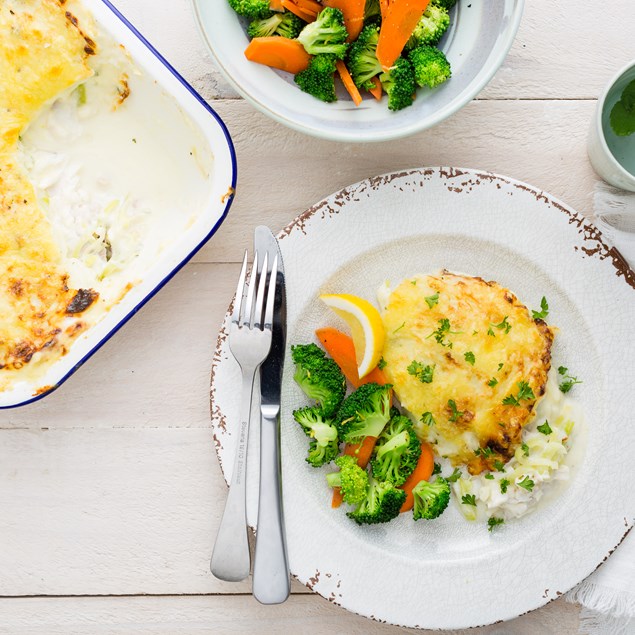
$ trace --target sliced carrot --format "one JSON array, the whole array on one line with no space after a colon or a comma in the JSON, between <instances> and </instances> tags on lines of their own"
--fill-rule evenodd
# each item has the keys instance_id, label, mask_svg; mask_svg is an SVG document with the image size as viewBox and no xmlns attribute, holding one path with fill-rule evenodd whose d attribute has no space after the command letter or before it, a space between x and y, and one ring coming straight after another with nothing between
<instances>
[{"instance_id":1,"label":"sliced carrot","mask_svg":"<svg viewBox=\"0 0 635 635\"><path fill-rule=\"evenodd\" d=\"M281 0L270 0L269 2L269 6L270 10L277 12L284 12L284 7L282 4Z\"/></svg>"},{"instance_id":2,"label":"sliced carrot","mask_svg":"<svg viewBox=\"0 0 635 635\"><path fill-rule=\"evenodd\" d=\"M340 9L343 13L345 25L348 33L347 41L350 42L356 40L362 30L364 21L364 15L366 0L324 0L322 5Z\"/></svg>"},{"instance_id":3,"label":"sliced carrot","mask_svg":"<svg viewBox=\"0 0 635 635\"><path fill-rule=\"evenodd\" d=\"M428 5L430 0L391 0L381 24L379 38L376 52L377 58L383 68L386 72L392 67L399 56Z\"/></svg>"},{"instance_id":4,"label":"sliced carrot","mask_svg":"<svg viewBox=\"0 0 635 635\"><path fill-rule=\"evenodd\" d=\"M275 36L269 37L257 37L252 39L245 51L245 55L249 60L295 74L307 68L310 60L310 56L305 50L301 43L296 40Z\"/></svg>"},{"instance_id":5,"label":"sliced carrot","mask_svg":"<svg viewBox=\"0 0 635 635\"><path fill-rule=\"evenodd\" d=\"M309 11L315 12L316 14L320 13L323 9L323 5L318 2L314 0L293 0L297 5Z\"/></svg>"},{"instance_id":6,"label":"sliced carrot","mask_svg":"<svg viewBox=\"0 0 635 635\"><path fill-rule=\"evenodd\" d=\"M387 11L390 4L390 0L379 0L380 4L380 10L382 22L384 19Z\"/></svg>"},{"instance_id":7,"label":"sliced carrot","mask_svg":"<svg viewBox=\"0 0 635 635\"><path fill-rule=\"evenodd\" d=\"M365 469L369 462L378 437L367 436L360 444L346 444L344 454L355 457L359 466ZM331 507L336 508L342 504L343 498L339 487L335 487L333 493Z\"/></svg>"},{"instance_id":8,"label":"sliced carrot","mask_svg":"<svg viewBox=\"0 0 635 635\"><path fill-rule=\"evenodd\" d=\"M351 97L356 106L359 106L362 102L362 97L350 74L343 61L337 59L336 63L336 67L344 86Z\"/></svg>"},{"instance_id":9,"label":"sliced carrot","mask_svg":"<svg viewBox=\"0 0 635 635\"><path fill-rule=\"evenodd\" d=\"M378 77L373 77L372 80L376 87L368 90L373 96L377 100L381 100L383 91L381 83Z\"/></svg>"},{"instance_id":10,"label":"sliced carrot","mask_svg":"<svg viewBox=\"0 0 635 635\"><path fill-rule=\"evenodd\" d=\"M412 491L417 484L423 480L429 480L434 469L434 456L432 446L426 442L421 442L421 454L414 470L401 487L406 493L406 498L400 510L401 513L412 509L414 505L414 497Z\"/></svg>"},{"instance_id":11,"label":"sliced carrot","mask_svg":"<svg viewBox=\"0 0 635 635\"><path fill-rule=\"evenodd\" d=\"M360 380L357 369L357 364L354 346L352 338L337 329L330 327L316 329L316 335L319 340L325 349L338 365L349 382L352 385L356 388L363 384L370 383L377 383L381 385L388 383L385 373L377 367Z\"/></svg>"},{"instance_id":12,"label":"sliced carrot","mask_svg":"<svg viewBox=\"0 0 635 635\"><path fill-rule=\"evenodd\" d=\"M293 13L303 20L308 23L314 22L318 14L300 7L292 0L281 0L282 6L287 10Z\"/></svg>"}]
</instances>

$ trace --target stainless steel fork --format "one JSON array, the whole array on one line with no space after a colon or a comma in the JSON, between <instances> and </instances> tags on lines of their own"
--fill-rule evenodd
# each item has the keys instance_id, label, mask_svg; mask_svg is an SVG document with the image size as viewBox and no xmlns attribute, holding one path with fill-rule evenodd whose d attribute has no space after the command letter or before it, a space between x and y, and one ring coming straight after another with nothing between
<instances>
[{"instance_id":1,"label":"stainless steel fork","mask_svg":"<svg viewBox=\"0 0 635 635\"><path fill-rule=\"evenodd\" d=\"M254 377L256 372L269 353L272 339L272 325L277 267L277 256L274 261L267 285L267 254L265 254L260 276L258 276L258 252L255 253L250 276L247 281L247 255L246 251L237 287L229 333L229 345L232 353L242 370L241 417L238 433L235 458L229 492L211 560L211 571L217 578L228 581L239 581L248 577L250 570L250 555L246 517L246 471L249 424Z\"/></svg>"}]
</instances>

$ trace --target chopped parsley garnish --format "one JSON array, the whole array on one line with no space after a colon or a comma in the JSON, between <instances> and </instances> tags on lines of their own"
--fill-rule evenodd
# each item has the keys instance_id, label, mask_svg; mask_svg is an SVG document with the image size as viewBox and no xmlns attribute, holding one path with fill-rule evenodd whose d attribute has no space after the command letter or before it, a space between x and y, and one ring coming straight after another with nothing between
<instances>
[{"instance_id":1,"label":"chopped parsley garnish","mask_svg":"<svg viewBox=\"0 0 635 635\"><path fill-rule=\"evenodd\" d=\"M498 460L495 460L494 462L494 466L496 470L500 472L504 472L505 470L505 465L502 461Z\"/></svg>"},{"instance_id":2,"label":"chopped parsley garnish","mask_svg":"<svg viewBox=\"0 0 635 635\"><path fill-rule=\"evenodd\" d=\"M530 479L527 475L525 475L522 480L517 483L517 485L525 489L530 492L533 490L534 486L534 481Z\"/></svg>"},{"instance_id":3,"label":"chopped parsley garnish","mask_svg":"<svg viewBox=\"0 0 635 635\"><path fill-rule=\"evenodd\" d=\"M461 470L458 469L460 468L455 468L452 474L446 478L447 481L451 483L455 483L460 478L461 478L462 474Z\"/></svg>"},{"instance_id":4,"label":"chopped parsley garnish","mask_svg":"<svg viewBox=\"0 0 635 635\"><path fill-rule=\"evenodd\" d=\"M438 292L430 296L425 297L424 299L429 308L432 309L436 304L437 306L439 298L439 294Z\"/></svg>"},{"instance_id":5,"label":"chopped parsley garnish","mask_svg":"<svg viewBox=\"0 0 635 635\"><path fill-rule=\"evenodd\" d=\"M405 320L398 328L393 331L393 333L396 333L404 327L406 323L405 324Z\"/></svg>"},{"instance_id":6,"label":"chopped parsley garnish","mask_svg":"<svg viewBox=\"0 0 635 635\"><path fill-rule=\"evenodd\" d=\"M579 384L583 382L575 377L571 376L568 372L568 368L561 365L558 369L558 373L563 377L563 381L559 384L559 388L562 393L568 393L575 384Z\"/></svg>"},{"instance_id":7,"label":"chopped parsley garnish","mask_svg":"<svg viewBox=\"0 0 635 635\"><path fill-rule=\"evenodd\" d=\"M435 462L434 465L432 475L440 474L441 472L441 466L440 464Z\"/></svg>"},{"instance_id":8,"label":"chopped parsley garnish","mask_svg":"<svg viewBox=\"0 0 635 635\"><path fill-rule=\"evenodd\" d=\"M488 480L494 480L495 477L490 473L486 473L488 474L485 474L484 478Z\"/></svg>"},{"instance_id":9,"label":"chopped parsley garnish","mask_svg":"<svg viewBox=\"0 0 635 635\"><path fill-rule=\"evenodd\" d=\"M472 365L476 364L475 363L475 356L473 352L469 351L464 354L465 361Z\"/></svg>"},{"instance_id":10,"label":"chopped parsley garnish","mask_svg":"<svg viewBox=\"0 0 635 635\"><path fill-rule=\"evenodd\" d=\"M386 360L382 357L381 357L377 365L380 370L382 370L386 367L387 363Z\"/></svg>"},{"instance_id":11,"label":"chopped parsley garnish","mask_svg":"<svg viewBox=\"0 0 635 635\"><path fill-rule=\"evenodd\" d=\"M493 455L493 451L490 447L486 446L485 448L479 448L473 452L477 456L482 456L485 458L489 457Z\"/></svg>"},{"instance_id":12,"label":"chopped parsley garnish","mask_svg":"<svg viewBox=\"0 0 635 635\"><path fill-rule=\"evenodd\" d=\"M411 375L419 379L423 383L431 383L433 380L435 366L428 365L424 365L414 359L407 368L407 372Z\"/></svg>"},{"instance_id":13,"label":"chopped parsley garnish","mask_svg":"<svg viewBox=\"0 0 635 635\"><path fill-rule=\"evenodd\" d=\"M422 423L426 425L431 426L435 424L436 423L434 418L431 412L427 412L423 413L420 419Z\"/></svg>"},{"instance_id":14,"label":"chopped parsley garnish","mask_svg":"<svg viewBox=\"0 0 635 635\"><path fill-rule=\"evenodd\" d=\"M488 386L493 387L497 385L498 384L498 380L494 377L488 381L487 384Z\"/></svg>"},{"instance_id":15,"label":"chopped parsley garnish","mask_svg":"<svg viewBox=\"0 0 635 635\"><path fill-rule=\"evenodd\" d=\"M529 452L530 450L528 445L524 442L521 444L521 448L525 457L529 456Z\"/></svg>"},{"instance_id":16,"label":"chopped parsley garnish","mask_svg":"<svg viewBox=\"0 0 635 635\"><path fill-rule=\"evenodd\" d=\"M441 345L445 347L452 348L453 346L452 342L446 342L444 337L448 334L460 334L460 332L451 331L451 325L450 320L446 318L443 318L438 321L439 325L437 329L427 336L427 338L434 337L435 341Z\"/></svg>"},{"instance_id":17,"label":"chopped parsley garnish","mask_svg":"<svg viewBox=\"0 0 635 635\"><path fill-rule=\"evenodd\" d=\"M499 371L503 368L504 364L505 363L499 363L498 366L498 371Z\"/></svg>"},{"instance_id":18,"label":"chopped parsley garnish","mask_svg":"<svg viewBox=\"0 0 635 635\"><path fill-rule=\"evenodd\" d=\"M545 420L545 422L537 427L537 430L543 434L548 435L552 433L553 432L548 422L548 420Z\"/></svg>"},{"instance_id":19,"label":"chopped parsley garnish","mask_svg":"<svg viewBox=\"0 0 635 635\"><path fill-rule=\"evenodd\" d=\"M543 296L540 303L541 311L532 310L532 316L534 320L539 320L537 319L544 320L548 316L549 312L549 306L547 301L545 297Z\"/></svg>"},{"instance_id":20,"label":"chopped parsley garnish","mask_svg":"<svg viewBox=\"0 0 635 635\"><path fill-rule=\"evenodd\" d=\"M504 519L502 518L494 517L490 517L487 523L488 527L488 531L492 531L495 527L504 523Z\"/></svg>"},{"instance_id":21,"label":"chopped parsley garnish","mask_svg":"<svg viewBox=\"0 0 635 635\"><path fill-rule=\"evenodd\" d=\"M455 422L466 413L462 412L464 411L459 411L454 400L450 399L447 404L451 412L451 415L449 419L450 422Z\"/></svg>"},{"instance_id":22,"label":"chopped parsley garnish","mask_svg":"<svg viewBox=\"0 0 635 635\"><path fill-rule=\"evenodd\" d=\"M508 321L508 316L505 316L501 322L497 324L490 323L490 326L487 332L490 336L495 336L495 332L492 329L495 328L500 330L504 330L505 334L508 334L511 329L511 325Z\"/></svg>"},{"instance_id":23,"label":"chopped parsley garnish","mask_svg":"<svg viewBox=\"0 0 635 635\"><path fill-rule=\"evenodd\" d=\"M417 282L416 278L415 280L412 280L410 281L413 286L416 286Z\"/></svg>"},{"instance_id":24,"label":"chopped parsley garnish","mask_svg":"<svg viewBox=\"0 0 635 635\"><path fill-rule=\"evenodd\" d=\"M517 396L511 394L504 398L502 404L507 405L520 406L520 401L525 400L535 399L535 396L531 388L528 383L524 381L517 382L517 385L519 390Z\"/></svg>"},{"instance_id":25,"label":"chopped parsley garnish","mask_svg":"<svg viewBox=\"0 0 635 635\"><path fill-rule=\"evenodd\" d=\"M510 482L508 479L504 478L500 480L500 489L502 494L506 493Z\"/></svg>"},{"instance_id":26,"label":"chopped parsley garnish","mask_svg":"<svg viewBox=\"0 0 635 635\"><path fill-rule=\"evenodd\" d=\"M477 505L476 500L476 498L474 494L466 494L464 495L463 495L461 500L462 504L475 506Z\"/></svg>"}]
</instances>

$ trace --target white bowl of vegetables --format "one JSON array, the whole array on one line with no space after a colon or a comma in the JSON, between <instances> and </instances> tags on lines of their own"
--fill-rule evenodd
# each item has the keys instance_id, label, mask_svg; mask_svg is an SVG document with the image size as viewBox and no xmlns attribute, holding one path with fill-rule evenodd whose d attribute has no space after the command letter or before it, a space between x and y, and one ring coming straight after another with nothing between
<instances>
[{"instance_id":1,"label":"white bowl of vegetables","mask_svg":"<svg viewBox=\"0 0 635 635\"><path fill-rule=\"evenodd\" d=\"M431 127L455 112L477 95L500 67L513 41L521 19L524 0L504 0L494 3L481 0L193 0L203 34L219 67L236 90L263 112L289 127L314 136L346 142L369 142L400 138Z\"/></svg>"}]
</instances>

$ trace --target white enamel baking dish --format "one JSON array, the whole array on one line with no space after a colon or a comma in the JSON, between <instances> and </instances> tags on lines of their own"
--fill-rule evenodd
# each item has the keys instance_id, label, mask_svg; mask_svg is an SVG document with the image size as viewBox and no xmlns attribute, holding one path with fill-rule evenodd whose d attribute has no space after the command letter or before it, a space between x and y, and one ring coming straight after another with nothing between
<instances>
[{"instance_id":1,"label":"white enamel baking dish","mask_svg":"<svg viewBox=\"0 0 635 635\"><path fill-rule=\"evenodd\" d=\"M223 221L231 205L236 184L237 169L235 152L229 133L222 120L108 0L83 0L83 5L90 10L101 28L126 47L137 67L145 74L153 78L164 92L173 97L181 110L198 129L199 144L196 149L213 155L213 169L206 175L189 164L187 177L181 187L205 187L206 205L195 214L193 221L162 251L160 256L140 280L130 281L136 283L120 302L110 308L108 313L74 342L67 354L56 361L35 381L21 381L0 394L0 410L24 405L46 396L60 385L98 349L176 274L216 231ZM178 134L178 126L188 125L184 117L176 118L172 116L169 122L170 134Z\"/></svg>"}]
</instances>

